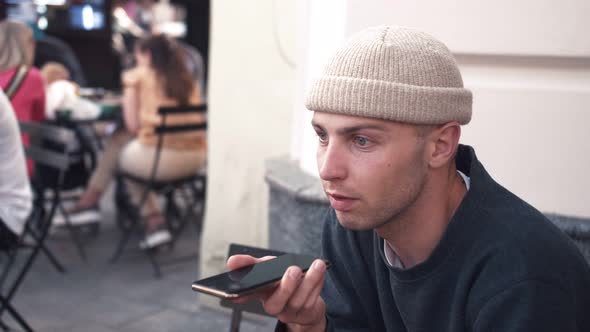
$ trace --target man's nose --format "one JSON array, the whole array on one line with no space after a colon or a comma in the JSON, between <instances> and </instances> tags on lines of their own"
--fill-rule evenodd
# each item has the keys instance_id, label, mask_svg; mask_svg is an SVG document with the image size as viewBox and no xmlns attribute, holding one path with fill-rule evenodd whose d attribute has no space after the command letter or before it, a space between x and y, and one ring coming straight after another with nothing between
<instances>
[{"instance_id":1,"label":"man's nose","mask_svg":"<svg viewBox=\"0 0 590 332\"><path fill-rule=\"evenodd\" d=\"M326 147L319 147L317 157L319 175L322 180L327 181L331 181L344 179L347 175L346 158L343 148L330 142Z\"/></svg>"}]
</instances>

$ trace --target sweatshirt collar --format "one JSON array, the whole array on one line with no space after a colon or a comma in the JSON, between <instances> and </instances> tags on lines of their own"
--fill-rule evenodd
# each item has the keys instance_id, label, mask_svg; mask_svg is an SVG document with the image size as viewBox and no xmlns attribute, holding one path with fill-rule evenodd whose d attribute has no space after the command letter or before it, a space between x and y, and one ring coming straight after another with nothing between
<instances>
[{"instance_id":1,"label":"sweatshirt collar","mask_svg":"<svg viewBox=\"0 0 590 332\"><path fill-rule=\"evenodd\" d=\"M435 272L446 261L453 250L457 242L464 241L463 237L470 233L466 230L476 219L475 217L478 213L478 207L489 189L490 185L494 185L495 183L478 160L472 147L465 145L459 145L456 160L457 169L469 177L470 177L470 190L467 192L452 218L440 241L427 260L409 269L401 269L389 266L384 253L384 241L374 231L374 239L379 250L383 264L390 269L394 278L404 281L411 281L426 278Z\"/></svg>"}]
</instances>

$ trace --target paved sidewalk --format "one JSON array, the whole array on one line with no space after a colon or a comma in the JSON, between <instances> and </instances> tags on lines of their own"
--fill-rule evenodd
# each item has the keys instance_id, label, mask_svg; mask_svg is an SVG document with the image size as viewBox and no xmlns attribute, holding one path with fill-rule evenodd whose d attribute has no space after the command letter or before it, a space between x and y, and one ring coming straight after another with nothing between
<instances>
[{"instance_id":1,"label":"paved sidewalk","mask_svg":"<svg viewBox=\"0 0 590 332\"><path fill-rule=\"evenodd\" d=\"M174 251L164 250L157 255L161 262L177 262L163 266L161 279L155 279L148 259L137 247L137 240L132 239L120 260L114 264L108 262L120 234L111 217L105 215L98 236L84 235L88 259L87 264L82 261L65 230L54 232L50 237L49 246L68 270L66 274L60 274L49 263L45 256L40 255L17 294L13 303L34 329L40 332L67 332L71 331L94 332L211 331L229 331L230 317L228 313L200 306L198 302L198 294L192 291L190 285L198 277L198 236L193 225L186 228ZM265 316L258 319L244 318L241 331L273 331L275 321ZM18 326L4 314L5 322L12 327Z\"/></svg>"}]
</instances>

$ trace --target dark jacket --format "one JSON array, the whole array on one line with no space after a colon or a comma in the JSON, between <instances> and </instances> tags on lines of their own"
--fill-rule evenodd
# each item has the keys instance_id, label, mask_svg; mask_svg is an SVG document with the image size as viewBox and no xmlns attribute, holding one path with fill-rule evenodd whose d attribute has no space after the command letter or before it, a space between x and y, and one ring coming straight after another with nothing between
<instances>
[{"instance_id":1,"label":"dark jacket","mask_svg":"<svg viewBox=\"0 0 590 332\"><path fill-rule=\"evenodd\" d=\"M457 168L471 178L471 186L452 219L440 242L426 261L405 271L387 266L383 251L383 242L374 231L351 231L340 226L333 211L328 214L323 233L323 257L334 264L328 272L322 295L327 305L328 331L415 331L434 332L457 331L536 331L560 332L573 331L590 331L590 269L580 252L567 237L538 211L495 182L477 159L472 147L460 146L457 158Z\"/></svg>"}]
</instances>

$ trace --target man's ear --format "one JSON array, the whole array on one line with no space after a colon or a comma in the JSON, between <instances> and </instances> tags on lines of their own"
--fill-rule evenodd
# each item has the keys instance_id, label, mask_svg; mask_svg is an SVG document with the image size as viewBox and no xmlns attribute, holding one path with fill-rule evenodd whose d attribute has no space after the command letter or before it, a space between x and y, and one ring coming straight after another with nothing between
<instances>
[{"instance_id":1,"label":"man's ear","mask_svg":"<svg viewBox=\"0 0 590 332\"><path fill-rule=\"evenodd\" d=\"M449 163L454 158L461 133L461 128L459 122L453 121L442 125L433 130L430 136L432 144L432 151L430 155L429 166L433 168L439 168Z\"/></svg>"}]
</instances>

